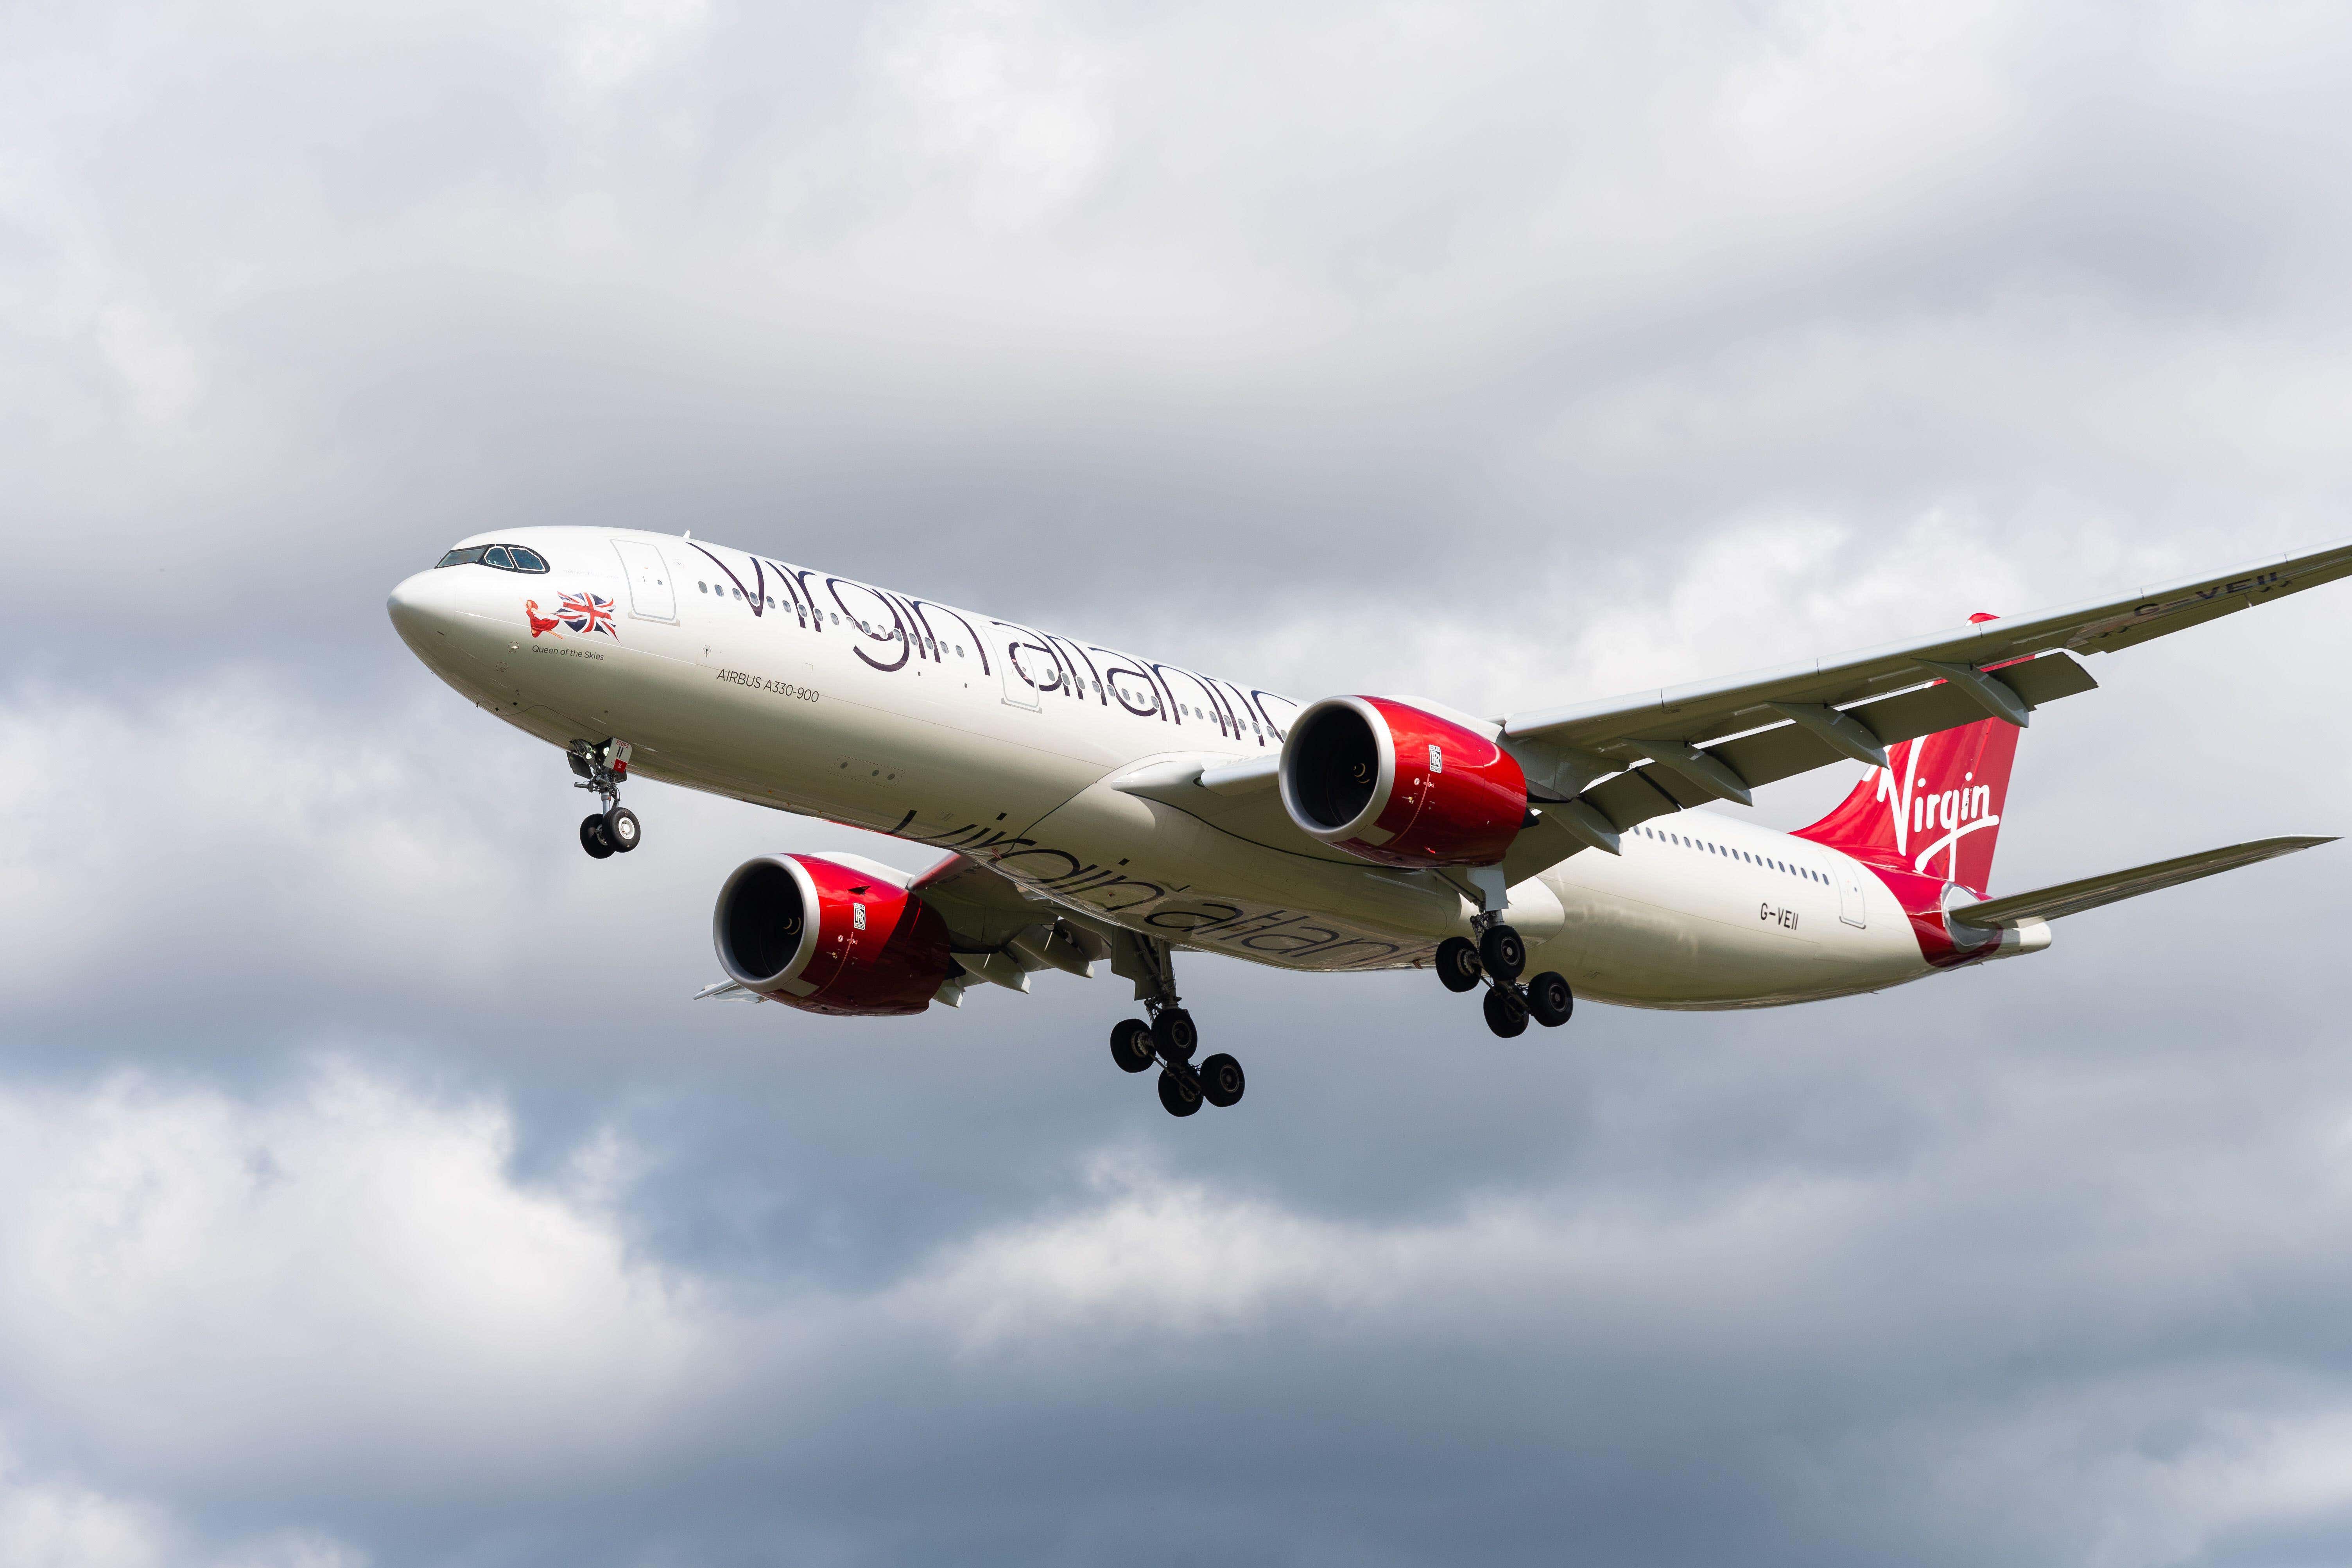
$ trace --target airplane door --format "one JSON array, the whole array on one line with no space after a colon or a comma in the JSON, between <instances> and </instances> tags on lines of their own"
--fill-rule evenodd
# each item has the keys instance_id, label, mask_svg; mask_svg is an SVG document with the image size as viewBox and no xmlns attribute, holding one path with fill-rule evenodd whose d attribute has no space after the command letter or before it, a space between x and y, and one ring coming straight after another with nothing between
<instances>
[{"instance_id":1,"label":"airplane door","mask_svg":"<svg viewBox=\"0 0 2352 1568\"><path fill-rule=\"evenodd\" d=\"M672 622L677 620L676 596L670 569L656 547L641 541L614 540L613 543L621 559L630 589L632 614L638 618Z\"/></svg>"},{"instance_id":2,"label":"airplane door","mask_svg":"<svg viewBox=\"0 0 2352 1568\"><path fill-rule=\"evenodd\" d=\"M1864 873L1863 868L1849 857L1841 855L1835 858L1833 874L1837 883L1841 921L1858 929L1866 929L1864 889L1861 879Z\"/></svg>"},{"instance_id":3,"label":"airplane door","mask_svg":"<svg viewBox=\"0 0 2352 1568\"><path fill-rule=\"evenodd\" d=\"M1034 644L1025 644L1016 637L1004 649L1003 659L1003 701L1008 704L1034 710L1041 709L1043 690L1058 684L1058 669L1051 676L1045 676L1041 665L1048 657L1046 651ZM1030 668L1024 668L1024 655Z\"/></svg>"}]
</instances>

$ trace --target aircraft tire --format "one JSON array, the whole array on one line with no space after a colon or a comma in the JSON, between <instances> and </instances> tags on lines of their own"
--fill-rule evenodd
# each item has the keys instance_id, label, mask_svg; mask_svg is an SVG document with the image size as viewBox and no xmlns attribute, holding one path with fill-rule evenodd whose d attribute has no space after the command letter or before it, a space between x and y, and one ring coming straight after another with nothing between
<instances>
[{"instance_id":1,"label":"aircraft tire","mask_svg":"<svg viewBox=\"0 0 2352 1568\"><path fill-rule=\"evenodd\" d=\"M1490 927L1482 934L1479 944L1479 957L1486 973L1498 981L1507 984L1517 980L1525 966L1527 952L1523 939L1508 925L1497 924Z\"/></svg>"},{"instance_id":2,"label":"aircraft tire","mask_svg":"<svg viewBox=\"0 0 2352 1568\"><path fill-rule=\"evenodd\" d=\"M1196 1113L1202 1104L1202 1098L1194 1086L1174 1074L1162 1070L1158 1084L1159 1098L1164 1109L1173 1117L1187 1117Z\"/></svg>"},{"instance_id":3,"label":"aircraft tire","mask_svg":"<svg viewBox=\"0 0 2352 1568\"><path fill-rule=\"evenodd\" d=\"M614 847L605 834L604 818L601 814L590 814L581 824L579 833L582 847L590 857L600 859L608 858L614 854Z\"/></svg>"},{"instance_id":4,"label":"aircraft tire","mask_svg":"<svg viewBox=\"0 0 2352 1568\"><path fill-rule=\"evenodd\" d=\"M1547 971L1537 974L1525 986L1528 1011L1537 1022L1548 1027L1556 1027L1569 1022L1573 1007L1573 994L1564 977L1555 972Z\"/></svg>"},{"instance_id":5,"label":"aircraft tire","mask_svg":"<svg viewBox=\"0 0 2352 1568\"><path fill-rule=\"evenodd\" d=\"M1160 1012L1151 1026L1153 1036L1160 1052L1174 1060L1188 1062L1198 1045L1198 1031L1188 1011L1170 1007Z\"/></svg>"},{"instance_id":6,"label":"aircraft tire","mask_svg":"<svg viewBox=\"0 0 2352 1568\"><path fill-rule=\"evenodd\" d=\"M1204 1059L1198 1068L1202 1097L1214 1106L1226 1108L1241 1101L1245 1089L1245 1076L1236 1058L1228 1053L1217 1053Z\"/></svg>"},{"instance_id":7,"label":"aircraft tire","mask_svg":"<svg viewBox=\"0 0 2352 1568\"><path fill-rule=\"evenodd\" d=\"M1155 1064L1155 1047L1150 1026L1142 1020L1130 1018L1115 1025L1110 1036L1110 1050L1115 1064L1123 1071L1130 1074L1144 1071Z\"/></svg>"},{"instance_id":8,"label":"aircraft tire","mask_svg":"<svg viewBox=\"0 0 2352 1568\"><path fill-rule=\"evenodd\" d=\"M1436 950L1434 967L1442 983L1448 991L1459 994L1475 988L1484 973L1476 946L1465 938L1453 937L1444 940Z\"/></svg>"},{"instance_id":9,"label":"aircraft tire","mask_svg":"<svg viewBox=\"0 0 2352 1568\"><path fill-rule=\"evenodd\" d=\"M1517 991L1508 987L1497 985L1488 988L1483 1005L1486 1019L1490 1028L1496 1036L1507 1038L1517 1037L1527 1029L1529 1016L1528 1006Z\"/></svg>"},{"instance_id":10,"label":"aircraft tire","mask_svg":"<svg viewBox=\"0 0 2352 1568\"><path fill-rule=\"evenodd\" d=\"M614 852L628 852L637 847L641 840L641 827L634 814L626 808L614 805L603 818L604 834Z\"/></svg>"}]
</instances>

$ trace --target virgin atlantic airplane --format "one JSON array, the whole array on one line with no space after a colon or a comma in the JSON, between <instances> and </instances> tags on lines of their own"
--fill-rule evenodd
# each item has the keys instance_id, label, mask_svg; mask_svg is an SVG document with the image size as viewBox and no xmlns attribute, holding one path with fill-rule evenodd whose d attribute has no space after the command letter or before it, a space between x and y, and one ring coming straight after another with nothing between
<instances>
[{"instance_id":1,"label":"virgin atlantic airplane","mask_svg":"<svg viewBox=\"0 0 2352 1568\"><path fill-rule=\"evenodd\" d=\"M1575 998L1676 1010L1762 1007L1846 995L2048 947L2051 920L2329 841L2289 837L2230 846L2032 891L1989 898L1990 868L2018 736L2033 709L2096 687L2078 657L2116 650L2352 574L2352 543L2015 619L1977 615L1967 626L1769 671L1488 718L1422 698L1339 695L1311 702L683 535L550 527L476 536L394 590L389 613L404 643L444 681L504 721L560 748L601 807L580 824L581 846L597 858L637 848L642 827L618 795L638 774L948 850L916 879L853 855L762 854L725 878L712 919L723 995L843 1016L916 1014L983 982L1024 992L1042 970L1129 978L1144 1014L1111 1029L1111 1057L1129 1073L1158 1068L1160 1102L1174 1116L1239 1101L1246 1079L1229 1052L1193 1061L1199 1035L1176 990L1175 954L1211 952L1300 971L1430 968L1451 992L1482 991L1485 1020L1498 1036L1566 1023ZM1809 770L1850 761L1870 770L1837 810L1791 834L1694 809Z\"/></svg>"}]
</instances>

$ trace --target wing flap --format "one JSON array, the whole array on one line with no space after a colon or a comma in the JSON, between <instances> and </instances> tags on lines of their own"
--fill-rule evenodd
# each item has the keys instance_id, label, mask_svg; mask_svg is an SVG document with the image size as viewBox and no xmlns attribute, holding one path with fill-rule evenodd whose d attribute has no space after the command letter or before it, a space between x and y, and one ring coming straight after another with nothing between
<instances>
[{"instance_id":1,"label":"wing flap","mask_svg":"<svg viewBox=\"0 0 2352 1568\"><path fill-rule=\"evenodd\" d=\"M1845 710L1859 720L1885 745L1969 724L1988 717L1987 710L1958 685L1948 681L1867 702ZM1751 786L1771 783L1841 760L1841 754L1813 732L1796 725L1783 725L1720 743L1709 750L1730 764ZM2097 681L2070 655L2056 653L1985 672L1988 677L2014 691L2029 709L2097 688Z\"/></svg>"},{"instance_id":2,"label":"wing flap","mask_svg":"<svg viewBox=\"0 0 2352 1568\"><path fill-rule=\"evenodd\" d=\"M2335 841L2331 837L2281 837L2221 847L1954 909L1950 914L1954 922L1982 930L2018 925L2029 921L2052 920Z\"/></svg>"},{"instance_id":3,"label":"wing flap","mask_svg":"<svg viewBox=\"0 0 2352 1568\"><path fill-rule=\"evenodd\" d=\"M1748 786L1759 786L1843 760L1843 754L1812 731L1796 724L1782 724L1706 747L1706 753L1728 766ZM1847 709L1886 745L1971 723L1988 716L1979 701L1952 682L1942 682ZM1652 764L1634 767L1582 792L1580 798L1598 808L1621 832L1653 817L1706 804L1716 796L1683 773ZM2060 652L1986 672L2032 707L2096 688L2096 680L2073 658ZM1623 753L1640 753L1649 738L1634 737L1612 748Z\"/></svg>"},{"instance_id":4,"label":"wing flap","mask_svg":"<svg viewBox=\"0 0 2352 1568\"><path fill-rule=\"evenodd\" d=\"M949 928L951 953L961 973L949 984L960 989L962 978L976 979L1026 994L1029 975L1049 968L1091 979L1095 963L1111 955L1119 927L1094 921L1025 890L993 868L954 853L913 881L910 890L938 912Z\"/></svg>"}]
</instances>

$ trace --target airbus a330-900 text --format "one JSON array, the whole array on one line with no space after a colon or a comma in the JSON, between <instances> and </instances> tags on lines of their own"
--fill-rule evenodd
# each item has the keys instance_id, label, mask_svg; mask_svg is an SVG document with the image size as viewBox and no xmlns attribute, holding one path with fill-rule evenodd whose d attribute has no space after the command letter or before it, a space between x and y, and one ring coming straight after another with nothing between
<instances>
[{"instance_id":1,"label":"airbus a330-900 text","mask_svg":"<svg viewBox=\"0 0 2352 1568\"><path fill-rule=\"evenodd\" d=\"M1655 1008L1735 1009L1832 998L2045 949L2056 918L2328 841L2290 837L2235 845L1997 899L1989 879L2018 737L2034 710L2096 687L2082 661L2352 574L2352 543L2024 616L1977 616L1961 627L1782 668L1567 706L1482 717L1423 697L1345 693L1310 700L685 535L552 526L467 539L393 592L389 613L404 643L443 680L495 715L560 749L597 804L578 832L591 857L635 851L643 830L619 795L638 775L871 830L944 852L919 877L857 856L781 851L747 860L721 882L711 927L723 978L702 992L844 1016L917 1014L986 984L1024 992L1045 971L1129 979L1142 1014L1112 1027L1111 1056L1128 1072L1157 1069L1160 1100L1176 1116L1240 1100L1246 1077L1229 1050L1196 1058L1201 1033L1177 992L1178 955L1210 952L1302 971L1430 970L1452 992L1475 992L1496 1035L1567 1023L1577 999ZM1808 770L1858 762L1868 771L1837 810L1790 834L1706 807Z\"/></svg>"}]
</instances>

